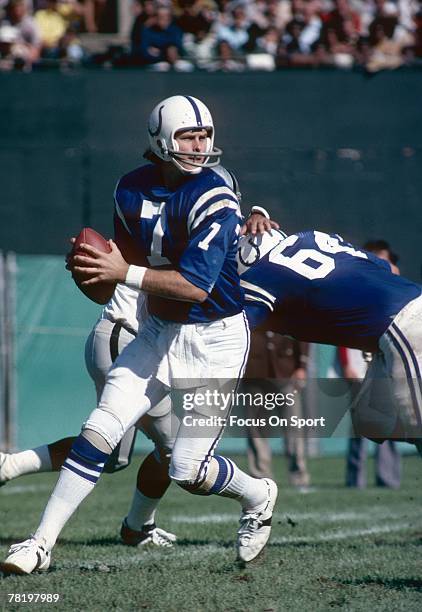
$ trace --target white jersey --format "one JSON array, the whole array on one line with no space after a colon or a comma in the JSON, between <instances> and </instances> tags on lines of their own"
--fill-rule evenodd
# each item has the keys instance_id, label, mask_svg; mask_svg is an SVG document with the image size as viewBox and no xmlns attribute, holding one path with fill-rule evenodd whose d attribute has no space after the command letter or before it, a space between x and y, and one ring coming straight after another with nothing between
<instances>
[{"instance_id":1,"label":"white jersey","mask_svg":"<svg viewBox=\"0 0 422 612\"><path fill-rule=\"evenodd\" d=\"M142 292L119 283L116 287L115 291L111 299L104 307L101 314L100 319L106 319L115 322L120 321L125 328L137 334L139 326L147 317L146 295Z\"/></svg>"}]
</instances>

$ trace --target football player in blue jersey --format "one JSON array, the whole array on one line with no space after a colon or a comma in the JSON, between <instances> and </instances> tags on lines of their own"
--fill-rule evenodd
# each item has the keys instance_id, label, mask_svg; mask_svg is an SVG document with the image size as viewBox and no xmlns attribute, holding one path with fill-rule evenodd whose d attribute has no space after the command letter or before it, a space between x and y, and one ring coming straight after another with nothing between
<instances>
[{"instance_id":1,"label":"football player in blue jersey","mask_svg":"<svg viewBox=\"0 0 422 612\"><path fill-rule=\"evenodd\" d=\"M421 287L403 277L393 274L389 263L342 240L341 236L315 231L307 231L288 236L278 231L253 239L243 238L239 248L241 284L245 291L246 311L251 328L258 326L305 341L357 348L375 354L353 408L354 424L363 435L380 440L394 438L414 442L421 451L422 423L422 306Z\"/></svg>"},{"instance_id":2,"label":"football player in blue jersey","mask_svg":"<svg viewBox=\"0 0 422 612\"><path fill-rule=\"evenodd\" d=\"M193 395L192 417L199 423L214 412L214 405L203 406L194 390L204 385L219 393L221 381L225 383L225 396L235 391L244 369L249 348L249 328L243 309L243 294L237 269L236 257L241 215L236 195L227 185L221 174L213 169L219 162L221 151L214 147L214 127L210 112L202 102L190 96L174 96L159 103L152 112L148 123L150 163L124 176L118 183L115 194L115 238L121 249L111 240L111 254L105 254L87 245L83 248L87 255L74 257L75 271L86 275L85 287L100 282L110 283L110 298L118 281L147 293L149 315L136 338L122 352L109 372L99 404L86 421L66 460L35 535L22 543L12 546L2 569L9 573L30 573L36 569L45 570L50 565L50 553L62 528L96 483L110 454L131 425L175 388ZM257 556L268 540L277 492L276 484L268 479L255 479L240 470L231 460L215 454L229 405L218 424L201 431L188 425L180 427L171 457L170 478L189 492L202 495L214 494L237 499L242 509L237 547L239 560L249 561Z\"/></svg>"}]
</instances>

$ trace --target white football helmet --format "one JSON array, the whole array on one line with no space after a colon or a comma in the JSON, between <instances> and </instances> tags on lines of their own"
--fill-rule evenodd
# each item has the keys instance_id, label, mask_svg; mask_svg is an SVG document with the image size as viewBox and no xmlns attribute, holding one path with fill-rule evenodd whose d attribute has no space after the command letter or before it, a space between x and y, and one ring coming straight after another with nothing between
<instances>
[{"instance_id":1,"label":"white football helmet","mask_svg":"<svg viewBox=\"0 0 422 612\"><path fill-rule=\"evenodd\" d=\"M207 107L199 100L191 96L176 95L162 101L152 110L148 123L148 132L151 151L160 159L173 162L183 174L198 174L203 167L213 167L219 164L222 150L214 147L214 127L212 117ZM175 137L176 132L182 130L197 129L205 128L208 134L205 161L194 161L190 158L204 158L204 153L180 152ZM188 170L180 164L186 157L190 157L188 164L196 167Z\"/></svg>"},{"instance_id":2,"label":"white football helmet","mask_svg":"<svg viewBox=\"0 0 422 612\"><path fill-rule=\"evenodd\" d=\"M240 237L238 245L237 255L238 273L241 275L262 258L278 244L288 236L280 230L271 229L271 233L267 232L263 234L258 234L254 236L250 234L246 235Z\"/></svg>"}]
</instances>

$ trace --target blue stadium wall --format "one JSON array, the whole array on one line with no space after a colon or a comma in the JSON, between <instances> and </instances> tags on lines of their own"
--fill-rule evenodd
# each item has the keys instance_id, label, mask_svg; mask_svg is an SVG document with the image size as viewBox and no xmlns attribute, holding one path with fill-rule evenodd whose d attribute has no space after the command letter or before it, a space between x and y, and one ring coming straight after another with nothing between
<instances>
[{"instance_id":1,"label":"blue stadium wall","mask_svg":"<svg viewBox=\"0 0 422 612\"><path fill-rule=\"evenodd\" d=\"M63 270L62 255L67 251L68 237L87 224L106 234L111 234L112 194L118 176L142 162L142 152L146 148L145 123L151 107L161 98L177 93L187 93L204 99L211 107L217 127L217 144L224 149L224 163L239 176L246 211L249 203L263 203L289 232L310 228L333 231L358 244L369 238L382 237L390 241L401 257L401 272L419 282L421 277L420 239L422 227L422 115L421 111L422 83L419 73L408 70L380 74L370 78L358 73L304 70L262 74L157 74L138 71L13 74L0 74L0 250L18 253L17 300L18 447L30 445L75 431L95 400L89 381L81 366L84 340L99 310L80 295Z\"/></svg>"}]
</instances>

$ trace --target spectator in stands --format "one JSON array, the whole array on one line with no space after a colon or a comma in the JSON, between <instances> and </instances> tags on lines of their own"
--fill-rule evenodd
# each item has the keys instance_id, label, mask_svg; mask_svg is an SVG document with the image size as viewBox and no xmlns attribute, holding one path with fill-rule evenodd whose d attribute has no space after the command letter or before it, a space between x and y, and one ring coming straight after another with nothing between
<instances>
[{"instance_id":1,"label":"spectator in stands","mask_svg":"<svg viewBox=\"0 0 422 612\"><path fill-rule=\"evenodd\" d=\"M106 0L58 0L57 5L57 10L66 22L68 27L76 33L83 32L96 33L98 29L96 22L101 15L103 8L106 4ZM32 6L34 14L40 10L46 10L49 0L27 0Z\"/></svg>"},{"instance_id":2,"label":"spectator in stands","mask_svg":"<svg viewBox=\"0 0 422 612\"><path fill-rule=\"evenodd\" d=\"M130 50L130 55L123 60L123 65L134 64L146 65L143 56L141 58L140 50L142 46L142 35L145 27L151 27L155 25L157 8L155 0L138 0L135 5L136 16L131 29L130 38L131 47Z\"/></svg>"},{"instance_id":3,"label":"spectator in stands","mask_svg":"<svg viewBox=\"0 0 422 612\"><path fill-rule=\"evenodd\" d=\"M255 48L257 52L266 53L274 57L276 56L278 48L281 38L280 32L275 26L270 26L256 41Z\"/></svg>"},{"instance_id":4,"label":"spectator in stands","mask_svg":"<svg viewBox=\"0 0 422 612\"><path fill-rule=\"evenodd\" d=\"M269 25L267 14L267 0L258 0L254 2L249 2L244 5L246 16L252 27L257 29L258 33L261 34L266 30Z\"/></svg>"},{"instance_id":5,"label":"spectator in stands","mask_svg":"<svg viewBox=\"0 0 422 612\"><path fill-rule=\"evenodd\" d=\"M67 23L65 19L61 14L58 8L58 4L57 0L47 0L45 9L37 10L34 17L40 32L42 45L41 54L43 58L50 58L55 59L59 58L61 41L67 30Z\"/></svg>"},{"instance_id":6,"label":"spectator in stands","mask_svg":"<svg viewBox=\"0 0 422 612\"><path fill-rule=\"evenodd\" d=\"M240 5L233 9L231 16L231 22L227 25L221 24L217 24L215 31L216 37L218 42L223 41L227 42L233 51L242 51L249 39L249 29L250 23L247 18L244 8Z\"/></svg>"},{"instance_id":7,"label":"spectator in stands","mask_svg":"<svg viewBox=\"0 0 422 612\"><path fill-rule=\"evenodd\" d=\"M319 2L316 0L311 0L305 3L297 0L292 4L293 19L286 26L286 30L278 50L277 61L278 67L288 66L312 66L319 62L313 53L314 46L317 45L320 35L322 24L321 18L319 16Z\"/></svg>"},{"instance_id":8,"label":"spectator in stands","mask_svg":"<svg viewBox=\"0 0 422 612\"><path fill-rule=\"evenodd\" d=\"M356 33L356 40L361 33L362 29L360 14L351 8L348 0L334 0L334 8L330 11L322 15L323 26L323 30L329 28L334 28L338 35L340 37L345 34L345 23L352 21L347 27L347 30L351 30Z\"/></svg>"},{"instance_id":9,"label":"spectator in stands","mask_svg":"<svg viewBox=\"0 0 422 612\"><path fill-rule=\"evenodd\" d=\"M211 28L213 21L213 14L209 9L204 7L202 0L180 0L179 4L180 8L179 15L176 19L176 23L183 33L183 46L187 56L191 60L199 67L203 67L208 64L212 56L215 43L215 37L211 32Z\"/></svg>"},{"instance_id":10,"label":"spectator in stands","mask_svg":"<svg viewBox=\"0 0 422 612\"><path fill-rule=\"evenodd\" d=\"M287 24L285 34L283 37L283 41L285 44L286 51L291 54L294 53L302 53L304 52L300 44L300 36L303 30L305 24L303 19L299 17L295 17Z\"/></svg>"},{"instance_id":11,"label":"spectator in stands","mask_svg":"<svg viewBox=\"0 0 422 612\"><path fill-rule=\"evenodd\" d=\"M34 17L40 31L42 44L41 53L41 58L49 60L58 60L60 64L64 65L80 63L84 56L84 52L78 36L81 26L81 17L80 13L71 10L71 6L67 4L67 9L63 11L63 5L56 0L46 0L46 8L37 10Z\"/></svg>"},{"instance_id":12,"label":"spectator in stands","mask_svg":"<svg viewBox=\"0 0 422 612\"><path fill-rule=\"evenodd\" d=\"M215 50L216 58L208 63L204 63L204 67L210 72L214 72L218 71L225 72L241 72L245 70L245 64L242 56L236 55L234 50L226 40L220 40L217 44Z\"/></svg>"},{"instance_id":13,"label":"spectator in stands","mask_svg":"<svg viewBox=\"0 0 422 612\"><path fill-rule=\"evenodd\" d=\"M422 59L422 10L416 14L414 19L415 23L414 43L412 49L413 57L420 60Z\"/></svg>"},{"instance_id":14,"label":"spectator in stands","mask_svg":"<svg viewBox=\"0 0 422 612\"><path fill-rule=\"evenodd\" d=\"M245 48L247 52L262 51L262 39L272 39L276 30L277 32L277 45L272 55L276 54L279 40L286 24L291 19L290 4L279 0L263 0L260 2L254 2L246 5L246 13L251 24L248 30L249 38L248 42ZM257 47L258 38L261 42Z\"/></svg>"},{"instance_id":15,"label":"spectator in stands","mask_svg":"<svg viewBox=\"0 0 422 612\"><path fill-rule=\"evenodd\" d=\"M212 22L212 15L210 11L205 11L202 6L201 0L180 0L179 4L180 8L180 13L175 21L179 28L185 33L191 34L195 37L199 37L202 39L210 30Z\"/></svg>"},{"instance_id":16,"label":"spectator in stands","mask_svg":"<svg viewBox=\"0 0 422 612\"><path fill-rule=\"evenodd\" d=\"M276 63L278 68L301 65L305 66L314 64L314 59L310 53L304 53L300 43L300 36L304 27L304 22L302 18L298 17L295 17L287 24L285 32L280 41L277 51Z\"/></svg>"},{"instance_id":17,"label":"spectator in stands","mask_svg":"<svg viewBox=\"0 0 422 612\"><path fill-rule=\"evenodd\" d=\"M116 66L125 65L155 66L160 69L188 70L195 66L214 71L219 64L222 70L238 71L244 68L270 70L275 67L328 66L347 68L355 65L364 67L372 72L385 68L395 68L422 57L422 24L421 2L413 0L182 0L161 0L135 0L134 21L130 38L130 50L111 45L108 51L95 56L97 62ZM78 36L79 32L116 32L116 0L32 0L36 23L42 39L41 58L69 58L73 61L80 61L84 54ZM6 21L0 35L0 53L4 60L4 66L14 63L8 51L12 48L22 53L23 47L15 42L16 34ZM7 19L4 8L16 0L0 0L0 18ZM30 54L23 62L25 69L30 69L35 57ZM184 55L189 62L183 61Z\"/></svg>"},{"instance_id":18,"label":"spectator in stands","mask_svg":"<svg viewBox=\"0 0 422 612\"><path fill-rule=\"evenodd\" d=\"M341 24L336 26L334 21L331 25L324 25L319 42L319 50L326 54L320 57L320 63L332 65L342 68L349 68L353 66L356 53L356 44L358 37L353 20L347 18L342 21ZM316 50L316 46L313 48Z\"/></svg>"},{"instance_id":19,"label":"spectator in stands","mask_svg":"<svg viewBox=\"0 0 422 612\"><path fill-rule=\"evenodd\" d=\"M375 471L376 485L381 487L400 488L400 457L395 442L390 439L380 445L376 444L375 455ZM351 487L364 488L366 484L366 461L368 440L360 437L354 437L349 439L346 463L346 486ZM365 375L367 366L371 359L371 355L354 349L338 348L339 362L343 376L350 382L350 388L353 400L361 388L361 381ZM401 272L397 266L398 258L385 240L375 240L366 242L363 248L389 263L393 273L398 274Z\"/></svg>"},{"instance_id":20,"label":"spectator in stands","mask_svg":"<svg viewBox=\"0 0 422 612\"><path fill-rule=\"evenodd\" d=\"M134 40L139 44L132 46L132 56L137 60L140 65L147 65L162 64L164 68L175 67L180 59L183 52L182 31L174 22L171 9L166 6L161 5L157 9L155 17L140 29L138 37Z\"/></svg>"},{"instance_id":21,"label":"spectator in stands","mask_svg":"<svg viewBox=\"0 0 422 612\"><path fill-rule=\"evenodd\" d=\"M397 4L398 10L399 23L408 33L413 34L415 31L415 18L417 14L421 11L422 7L422 2L419 0L398 0Z\"/></svg>"},{"instance_id":22,"label":"spectator in stands","mask_svg":"<svg viewBox=\"0 0 422 612\"><path fill-rule=\"evenodd\" d=\"M0 24L0 55L3 60L3 67L20 68L26 71L31 70L33 64L38 61L41 49L41 40L38 28L32 16L28 15L28 13L25 0L10 0L5 9L5 15Z\"/></svg>"},{"instance_id":23,"label":"spectator in stands","mask_svg":"<svg viewBox=\"0 0 422 612\"><path fill-rule=\"evenodd\" d=\"M266 0L266 10L265 14L267 18L268 22L268 26L276 27L278 30L282 31L292 16L291 9L291 3L285 0Z\"/></svg>"},{"instance_id":24,"label":"spectator in stands","mask_svg":"<svg viewBox=\"0 0 422 612\"><path fill-rule=\"evenodd\" d=\"M118 2L115 0L83 0L87 5L87 10L91 3L93 7L94 27L98 33L116 33L118 30Z\"/></svg>"},{"instance_id":25,"label":"spectator in stands","mask_svg":"<svg viewBox=\"0 0 422 612\"><path fill-rule=\"evenodd\" d=\"M233 6L233 0L216 0L217 11L216 16L216 24L230 25L231 21L232 17L231 18L231 13Z\"/></svg>"},{"instance_id":26,"label":"spectator in stands","mask_svg":"<svg viewBox=\"0 0 422 612\"><path fill-rule=\"evenodd\" d=\"M355 47L355 66L360 68L366 71L366 66L369 60L371 49L368 37L362 35L358 40Z\"/></svg>"},{"instance_id":27,"label":"spectator in stands","mask_svg":"<svg viewBox=\"0 0 422 612\"><path fill-rule=\"evenodd\" d=\"M79 30L78 26L71 24L67 29L63 37L61 38L59 46L59 55L62 65L75 65L80 63L85 57L85 52L81 44L81 42L78 36Z\"/></svg>"},{"instance_id":28,"label":"spectator in stands","mask_svg":"<svg viewBox=\"0 0 422 612\"><path fill-rule=\"evenodd\" d=\"M321 19L319 15L320 9L320 4L319 0L310 0L303 5L303 14L304 26L300 34L299 40L300 48L303 53L309 53L311 50L314 43L319 39L322 25Z\"/></svg>"},{"instance_id":29,"label":"spectator in stands","mask_svg":"<svg viewBox=\"0 0 422 612\"><path fill-rule=\"evenodd\" d=\"M156 5L154 0L138 0L136 3L136 16L131 31L131 43L132 49L139 49L141 44L141 36L143 28L153 26L156 18Z\"/></svg>"},{"instance_id":30,"label":"spectator in stands","mask_svg":"<svg viewBox=\"0 0 422 612\"><path fill-rule=\"evenodd\" d=\"M392 69L400 67L404 62L403 52L404 43L394 39L394 33L398 20L394 17L376 17L370 26L369 42L371 49L366 67L369 72L375 72L384 69Z\"/></svg>"}]
</instances>

